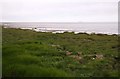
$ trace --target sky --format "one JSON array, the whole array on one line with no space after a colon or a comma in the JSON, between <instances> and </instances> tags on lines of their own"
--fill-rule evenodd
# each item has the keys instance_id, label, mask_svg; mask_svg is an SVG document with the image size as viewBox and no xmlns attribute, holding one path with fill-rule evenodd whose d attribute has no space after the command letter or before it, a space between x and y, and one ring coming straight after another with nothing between
<instances>
[{"instance_id":1,"label":"sky","mask_svg":"<svg viewBox=\"0 0 120 79\"><path fill-rule=\"evenodd\" d=\"M0 22L117 22L118 20L118 1L120 0L1 0L0 3Z\"/></svg>"}]
</instances>

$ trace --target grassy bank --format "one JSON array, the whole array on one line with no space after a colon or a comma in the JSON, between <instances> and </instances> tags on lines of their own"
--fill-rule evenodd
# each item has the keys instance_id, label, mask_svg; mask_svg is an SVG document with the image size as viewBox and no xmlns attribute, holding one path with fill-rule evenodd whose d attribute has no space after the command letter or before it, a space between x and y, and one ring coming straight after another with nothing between
<instances>
[{"instance_id":1,"label":"grassy bank","mask_svg":"<svg viewBox=\"0 0 120 79\"><path fill-rule=\"evenodd\" d=\"M8 28L3 28L2 31L2 41L3 67L3 76L10 77L60 77L105 77L103 76L110 77L117 77L118 75L118 69L119 63L118 50L120 46L118 44L118 36L116 35L95 34L90 35L85 33L78 34L70 33L56 34L48 33L36 32L29 30L14 29Z\"/></svg>"}]
</instances>

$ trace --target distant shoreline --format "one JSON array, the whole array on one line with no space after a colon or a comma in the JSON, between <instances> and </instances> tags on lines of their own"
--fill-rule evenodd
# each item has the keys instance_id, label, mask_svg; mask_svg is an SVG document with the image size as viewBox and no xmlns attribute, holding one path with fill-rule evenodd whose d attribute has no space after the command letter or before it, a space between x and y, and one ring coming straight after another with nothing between
<instances>
[{"instance_id":1,"label":"distant shoreline","mask_svg":"<svg viewBox=\"0 0 120 79\"><path fill-rule=\"evenodd\" d=\"M87 34L91 35L91 34L104 35L118 35L120 34L107 33L100 33L98 32L99 33L91 32L83 32L85 31L81 32L79 30L79 32L71 30L63 29L59 30L61 29L54 30L56 29L52 29L40 28L26 28L28 27L24 28L15 27L17 28L13 27L11 27L3 26L3 28L12 28L24 30L31 30L37 32L50 32L54 34L60 33L64 33L68 32L68 33L81 34Z\"/></svg>"},{"instance_id":2,"label":"distant shoreline","mask_svg":"<svg viewBox=\"0 0 120 79\"><path fill-rule=\"evenodd\" d=\"M119 35L118 30L118 23L116 22L3 22L2 25L3 26L6 28L15 28L26 29L33 30L37 32L46 32L59 33L70 32L74 32L76 34L80 33L84 33L93 34L91 33L100 34L106 34L110 35L114 34Z\"/></svg>"}]
</instances>

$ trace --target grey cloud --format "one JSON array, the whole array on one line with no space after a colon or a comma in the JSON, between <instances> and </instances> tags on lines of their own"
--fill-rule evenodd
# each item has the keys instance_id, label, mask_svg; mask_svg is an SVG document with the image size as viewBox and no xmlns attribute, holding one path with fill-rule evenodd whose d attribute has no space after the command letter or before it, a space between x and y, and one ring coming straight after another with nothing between
<instances>
[{"instance_id":1,"label":"grey cloud","mask_svg":"<svg viewBox=\"0 0 120 79\"><path fill-rule=\"evenodd\" d=\"M17 0L19 1L11 0L11 2L10 2L7 0L6 0L2 2L2 21L117 21L117 16L118 18L117 11L117 1L119 0L82 0L63 0L32 0L28 1L28 0L23 1Z\"/></svg>"}]
</instances>

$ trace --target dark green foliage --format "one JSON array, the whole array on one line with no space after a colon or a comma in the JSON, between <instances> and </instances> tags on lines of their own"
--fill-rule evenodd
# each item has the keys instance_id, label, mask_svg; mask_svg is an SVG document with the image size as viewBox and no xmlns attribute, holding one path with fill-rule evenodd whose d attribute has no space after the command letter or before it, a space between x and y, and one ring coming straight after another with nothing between
<instances>
[{"instance_id":1,"label":"dark green foliage","mask_svg":"<svg viewBox=\"0 0 120 79\"><path fill-rule=\"evenodd\" d=\"M3 28L2 31L2 37L3 35L2 44L3 68L3 76L10 77L117 77L118 75L118 69L120 65L119 62L120 58L118 56L118 51L119 47L118 42L118 36L116 35L95 34L94 33L90 35L85 33L74 34L73 32L70 33L66 32L62 34L56 34L48 33L36 32L28 30L15 29L7 28ZM72 54L68 55L67 56L67 52L69 52Z\"/></svg>"}]
</instances>

